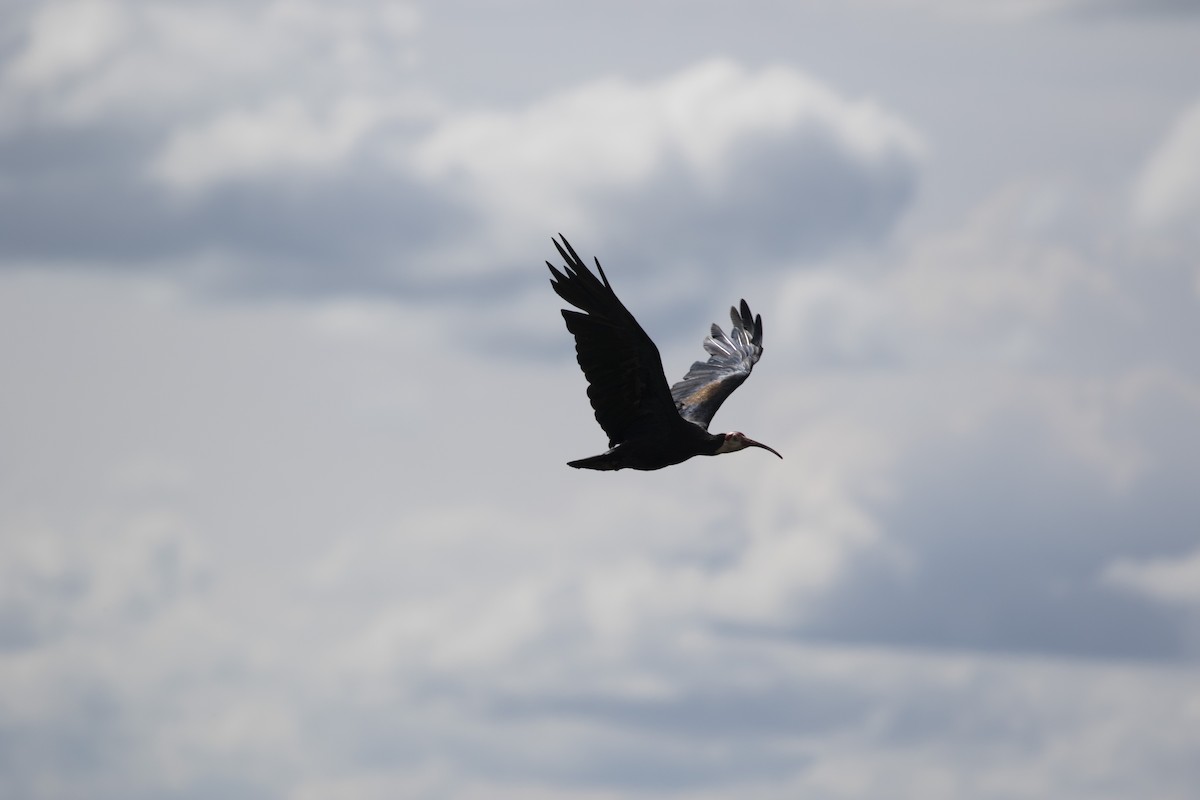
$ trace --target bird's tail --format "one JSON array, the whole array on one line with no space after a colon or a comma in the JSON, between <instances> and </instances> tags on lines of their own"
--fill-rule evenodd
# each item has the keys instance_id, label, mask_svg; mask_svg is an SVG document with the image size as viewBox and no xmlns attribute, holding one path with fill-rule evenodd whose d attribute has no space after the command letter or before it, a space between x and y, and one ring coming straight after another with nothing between
<instances>
[{"instance_id":1,"label":"bird's tail","mask_svg":"<svg viewBox=\"0 0 1200 800\"><path fill-rule=\"evenodd\" d=\"M595 456L568 462L568 466L578 469L607 470L613 470L620 469L622 465L618 464L612 450Z\"/></svg>"}]
</instances>

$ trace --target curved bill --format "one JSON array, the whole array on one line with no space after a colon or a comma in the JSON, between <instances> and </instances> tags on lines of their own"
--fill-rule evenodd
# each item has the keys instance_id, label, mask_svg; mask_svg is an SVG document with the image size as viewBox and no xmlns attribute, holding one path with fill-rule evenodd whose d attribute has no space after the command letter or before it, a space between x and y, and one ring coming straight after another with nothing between
<instances>
[{"instance_id":1,"label":"curved bill","mask_svg":"<svg viewBox=\"0 0 1200 800\"><path fill-rule=\"evenodd\" d=\"M744 437L745 446L752 446L764 449L774 454L781 459L783 458L781 454L772 448L760 442L751 439L747 437Z\"/></svg>"}]
</instances>

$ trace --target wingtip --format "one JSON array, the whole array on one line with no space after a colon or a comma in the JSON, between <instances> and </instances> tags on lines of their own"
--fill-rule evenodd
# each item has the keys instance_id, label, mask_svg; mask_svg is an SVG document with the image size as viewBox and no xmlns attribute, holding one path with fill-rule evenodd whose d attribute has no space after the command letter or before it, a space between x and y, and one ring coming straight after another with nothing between
<instances>
[{"instance_id":1,"label":"wingtip","mask_svg":"<svg viewBox=\"0 0 1200 800\"><path fill-rule=\"evenodd\" d=\"M599 261L598 257L594 257L595 264L599 273L604 286L611 289L611 286Z\"/></svg>"},{"instance_id":2,"label":"wingtip","mask_svg":"<svg viewBox=\"0 0 1200 800\"><path fill-rule=\"evenodd\" d=\"M583 263L575 250L568 240L560 233L561 244L557 241L554 242L557 250L563 258L567 266L575 272L578 272Z\"/></svg>"},{"instance_id":3,"label":"wingtip","mask_svg":"<svg viewBox=\"0 0 1200 800\"><path fill-rule=\"evenodd\" d=\"M741 328L745 333L749 341L760 347L762 339L762 321L761 314L753 315L746 300L742 297L738 307L731 307L731 320L735 328Z\"/></svg>"},{"instance_id":4,"label":"wingtip","mask_svg":"<svg viewBox=\"0 0 1200 800\"><path fill-rule=\"evenodd\" d=\"M753 317L748 304L744 298L740 300L740 315L744 326L749 326L753 321Z\"/></svg>"}]
</instances>

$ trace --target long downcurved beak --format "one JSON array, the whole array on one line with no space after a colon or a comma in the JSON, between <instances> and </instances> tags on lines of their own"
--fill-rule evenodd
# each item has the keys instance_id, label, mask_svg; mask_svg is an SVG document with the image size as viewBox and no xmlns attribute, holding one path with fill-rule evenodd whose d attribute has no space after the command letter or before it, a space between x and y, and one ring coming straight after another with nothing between
<instances>
[{"instance_id":1,"label":"long downcurved beak","mask_svg":"<svg viewBox=\"0 0 1200 800\"><path fill-rule=\"evenodd\" d=\"M744 437L745 446L752 446L764 449L774 454L781 459L783 458L781 454L772 448L760 442L751 439L747 437Z\"/></svg>"}]
</instances>

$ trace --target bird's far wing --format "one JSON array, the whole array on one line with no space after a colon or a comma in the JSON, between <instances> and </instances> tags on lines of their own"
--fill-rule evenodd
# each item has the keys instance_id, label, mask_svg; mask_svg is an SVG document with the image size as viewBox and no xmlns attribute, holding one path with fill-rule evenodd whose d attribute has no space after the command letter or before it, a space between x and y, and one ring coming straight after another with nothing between
<instances>
[{"instance_id":1,"label":"bird's far wing","mask_svg":"<svg viewBox=\"0 0 1200 800\"><path fill-rule=\"evenodd\" d=\"M607 434L610 448L637 431L649 429L678 416L666 381L658 348L614 293L597 259L598 279L580 259L567 240L560 233L561 243L553 242L566 263L565 274L546 262L553 276L552 285L560 298L586 313L563 309L562 313L568 329L575 337L577 358L589 384L588 395L598 423Z\"/></svg>"},{"instance_id":2,"label":"bird's far wing","mask_svg":"<svg viewBox=\"0 0 1200 800\"><path fill-rule=\"evenodd\" d=\"M744 298L739 309L731 308L732 329L728 337L716 323L702 345L710 356L707 362L695 362L683 379L671 388L672 397L681 416L707 430L713 417L723 402L746 380L762 353L762 316L753 317Z\"/></svg>"}]
</instances>

